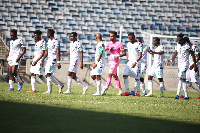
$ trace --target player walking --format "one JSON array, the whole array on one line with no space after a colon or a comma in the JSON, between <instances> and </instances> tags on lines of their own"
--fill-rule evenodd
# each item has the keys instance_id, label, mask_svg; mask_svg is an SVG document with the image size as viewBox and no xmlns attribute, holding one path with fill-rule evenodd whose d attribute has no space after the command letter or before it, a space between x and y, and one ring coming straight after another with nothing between
<instances>
[{"instance_id":1,"label":"player walking","mask_svg":"<svg viewBox=\"0 0 200 133\"><path fill-rule=\"evenodd\" d=\"M8 62L9 74L9 80L10 88L6 91L14 91L13 82L14 84L14 77L16 77L18 81L18 90L19 92L22 88L23 83L20 76L17 74L17 70L19 63L20 65L21 58L25 53L26 52L26 48L24 42L20 39L17 38L17 30L13 29L10 31L10 35L11 39L9 49L6 54L5 61ZM22 50L22 52L20 55L20 50Z\"/></svg>"},{"instance_id":2,"label":"player walking","mask_svg":"<svg viewBox=\"0 0 200 133\"><path fill-rule=\"evenodd\" d=\"M77 34L76 32L72 32L70 35L70 41L71 39L70 48L68 52L61 55L62 56L66 56L70 55L70 66L68 72L68 90L65 92L63 93L69 94L71 93L71 89L72 79L73 79L79 84L83 87L83 94L85 94L88 88L86 85L84 85L82 81L77 77L76 72L77 74L77 69L80 63L80 68L83 69L83 51L81 42L77 40Z\"/></svg>"},{"instance_id":3,"label":"player walking","mask_svg":"<svg viewBox=\"0 0 200 133\"><path fill-rule=\"evenodd\" d=\"M48 90L43 94L51 94L52 92L52 79L57 85L58 83L59 89L59 93L61 92L63 87L64 87L63 83L62 83L59 81L54 77L51 75L55 73L56 67L56 65L59 70L61 68L60 61L60 43L55 37L54 39L54 35L55 31L52 29L48 29L47 34L47 36L49 39L47 43L47 47L44 55L41 61L40 65L43 66L45 58L48 56L48 60L45 68L45 74L47 78L47 84Z\"/></svg>"},{"instance_id":4,"label":"player walking","mask_svg":"<svg viewBox=\"0 0 200 133\"><path fill-rule=\"evenodd\" d=\"M180 33L177 37L177 42L178 42L176 47L175 48L175 52L170 62L169 63L170 66L172 62L176 57L178 54L178 75L179 79L177 91L177 95L173 98L178 99L179 99L179 97L182 86L183 84L183 90L185 94L185 97L182 99L189 99L187 90L186 77L186 72L189 67L189 55L190 53L193 59L194 65L194 71L198 70L197 69L196 66L196 62L194 53L191 48L191 47L183 38L184 35Z\"/></svg>"},{"instance_id":5,"label":"player walking","mask_svg":"<svg viewBox=\"0 0 200 133\"><path fill-rule=\"evenodd\" d=\"M136 96L140 96L140 61L142 57L142 53L143 49L142 50L142 45L139 41L135 40L135 36L134 33L129 33L128 36L128 38L130 42L128 42L127 47L128 51L127 56L128 62L127 60L127 65L125 67L123 75L126 92L121 96L127 96L131 95ZM129 92L129 83L128 76L132 77L130 78L135 78L135 83L133 91ZM137 93L135 95L135 93L137 89Z\"/></svg>"},{"instance_id":6,"label":"player walking","mask_svg":"<svg viewBox=\"0 0 200 133\"><path fill-rule=\"evenodd\" d=\"M96 36L97 43L95 55L95 61L92 66L91 77L92 79L96 81L97 85L97 92L94 94L92 95L101 95L101 76L103 73L103 71L105 67L106 62L105 59L105 46L103 42L102 41L102 35L99 33L97 33Z\"/></svg>"},{"instance_id":7,"label":"player walking","mask_svg":"<svg viewBox=\"0 0 200 133\"><path fill-rule=\"evenodd\" d=\"M126 55L125 49L124 51L123 46L124 45L116 40L117 36L117 32L111 32L110 35L110 41L112 42L109 42L107 48L106 46L105 51L109 50L110 51L109 64L109 69L107 81L106 86L104 86L101 95L105 94L109 87L110 86L112 77L115 79L116 86L118 87L119 91L120 92L116 95L121 95L123 92L121 86L120 81L117 75L117 67L118 67L120 62L120 58L118 58ZM119 53L122 52L122 54Z\"/></svg>"},{"instance_id":8,"label":"player walking","mask_svg":"<svg viewBox=\"0 0 200 133\"><path fill-rule=\"evenodd\" d=\"M157 37L156 36L153 40L153 45L157 47L154 53L151 49L149 53L153 55L154 55L154 59L153 64L149 71L148 82L148 89L151 91L146 95L144 96L154 96L153 91L153 82L152 80L155 75L158 79L160 83L160 88L161 94L156 97L160 97L158 98L163 97L164 97L163 90L164 90L163 73L164 64L163 60L164 48L160 43L160 39Z\"/></svg>"}]
</instances>

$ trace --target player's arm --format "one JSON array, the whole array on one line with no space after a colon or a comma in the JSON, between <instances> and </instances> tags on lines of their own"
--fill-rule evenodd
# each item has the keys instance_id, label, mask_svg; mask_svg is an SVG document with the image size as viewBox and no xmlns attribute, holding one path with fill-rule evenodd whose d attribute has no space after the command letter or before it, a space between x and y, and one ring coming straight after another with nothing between
<instances>
[{"instance_id":1,"label":"player's arm","mask_svg":"<svg viewBox=\"0 0 200 133\"><path fill-rule=\"evenodd\" d=\"M79 51L81 56L81 61L80 59L81 64L80 62L80 68L83 69L83 51Z\"/></svg>"},{"instance_id":2,"label":"player's arm","mask_svg":"<svg viewBox=\"0 0 200 133\"><path fill-rule=\"evenodd\" d=\"M197 70L196 61L194 52L191 50L190 53L193 59L194 65L194 70L196 73Z\"/></svg>"},{"instance_id":3,"label":"player's arm","mask_svg":"<svg viewBox=\"0 0 200 133\"><path fill-rule=\"evenodd\" d=\"M157 54L161 55L164 54L164 51L159 51L161 52L153 52L153 54Z\"/></svg>"},{"instance_id":4,"label":"player's arm","mask_svg":"<svg viewBox=\"0 0 200 133\"><path fill-rule=\"evenodd\" d=\"M60 61L60 49L59 45L56 49L57 53L57 68L60 69L61 68Z\"/></svg>"},{"instance_id":5,"label":"player's arm","mask_svg":"<svg viewBox=\"0 0 200 133\"><path fill-rule=\"evenodd\" d=\"M129 60L128 61L129 58L129 54L127 52L127 63Z\"/></svg>"},{"instance_id":6,"label":"player's arm","mask_svg":"<svg viewBox=\"0 0 200 133\"><path fill-rule=\"evenodd\" d=\"M26 53L26 47L22 47L22 52L20 56L16 59L16 62L18 62L22 56Z\"/></svg>"},{"instance_id":7,"label":"player's arm","mask_svg":"<svg viewBox=\"0 0 200 133\"><path fill-rule=\"evenodd\" d=\"M96 66L97 68L97 63L99 62L102 57L104 50L103 52L103 48L102 47L99 51L99 56L97 60L92 64L93 70Z\"/></svg>"},{"instance_id":8,"label":"player's arm","mask_svg":"<svg viewBox=\"0 0 200 133\"><path fill-rule=\"evenodd\" d=\"M173 60L174 61L178 53L177 50L175 50L174 55L173 54L172 58L168 64L169 64L170 67Z\"/></svg>"},{"instance_id":9,"label":"player's arm","mask_svg":"<svg viewBox=\"0 0 200 133\"><path fill-rule=\"evenodd\" d=\"M124 48L123 50L120 51L122 52L119 57L126 56L126 52Z\"/></svg>"},{"instance_id":10,"label":"player's arm","mask_svg":"<svg viewBox=\"0 0 200 133\"><path fill-rule=\"evenodd\" d=\"M44 67L43 66L44 61L48 54L48 46L47 48L41 61L40 66Z\"/></svg>"},{"instance_id":11,"label":"player's arm","mask_svg":"<svg viewBox=\"0 0 200 133\"><path fill-rule=\"evenodd\" d=\"M45 50L42 50L42 54L40 56L37 60L33 62L32 66L35 66L40 59L44 56Z\"/></svg>"},{"instance_id":12,"label":"player's arm","mask_svg":"<svg viewBox=\"0 0 200 133\"><path fill-rule=\"evenodd\" d=\"M5 62L7 62L7 57L9 56L10 50L10 46L9 49L6 54L5 57Z\"/></svg>"},{"instance_id":13,"label":"player's arm","mask_svg":"<svg viewBox=\"0 0 200 133\"><path fill-rule=\"evenodd\" d=\"M61 58L62 56L66 56L70 55L70 48L69 51L63 54L60 54Z\"/></svg>"},{"instance_id":14,"label":"player's arm","mask_svg":"<svg viewBox=\"0 0 200 133\"><path fill-rule=\"evenodd\" d=\"M137 61L132 64L132 68L134 68L138 62L139 62L142 57L142 52L139 52L139 55L137 60L135 60Z\"/></svg>"}]
</instances>

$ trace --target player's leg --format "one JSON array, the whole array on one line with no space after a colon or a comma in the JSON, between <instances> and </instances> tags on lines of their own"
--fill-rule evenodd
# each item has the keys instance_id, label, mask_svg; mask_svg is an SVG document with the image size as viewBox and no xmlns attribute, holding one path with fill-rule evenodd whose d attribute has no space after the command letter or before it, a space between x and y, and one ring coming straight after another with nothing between
<instances>
[{"instance_id":1,"label":"player's leg","mask_svg":"<svg viewBox=\"0 0 200 133\"><path fill-rule=\"evenodd\" d=\"M36 93L36 87L35 89L36 81L36 75L33 73L31 73L31 82L32 90L30 91L25 91L28 93Z\"/></svg>"},{"instance_id":2,"label":"player's leg","mask_svg":"<svg viewBox=\"0 0 200 133\"><path fill-rule=\"evenodd\" d=\"M22 88L23 84L23 82L21 78L17 72L18 65L12 65L12 73L13 77L16 77L18 84L18 90L19 92Z\"/></svg>"},{"instance_id":3,"label":"player's leg","mask_svg":"<svg viewBox=\"0 0 200 133\"><path fill-rule=\"evenodd\" d=\"M144 96L147 95L145 87L144 79L144 75L146 70L146 64L142 63L141 64L141 69L140 73L141 71L140 76L140 87L142 90L143 94L140 96Z\"/></svg>"},{"instance_id":4,"label":"player's leg","mask_svg":"<svg viewBox=\"0 0 200 133\"><path fill-rule=\"evenodd\" d=\"M151 91L146 95L144 96L154 96L153 91L153 81L152 80L155 75L155 68L152 67L149 72L148 79L148 89Z\"/></svg>"},{"instance_id":5,"label":"player's leg","mask_svg":"<svg viewBox=\"0 0 200 133\"><path fill-rule=\"evenodd\" d=\"M98 96L101 95L101 75L95 75L96 82L97 86L97 92L94 94L92 94Z\"/></svg>"},{"instance_id":6,"label":"player's leg","mask_svg":"<svg viewBox=\"0 0 200 133\"><path fill-rule=\"evenodd\" d=\"M72 79L72 74L69 70L68 72L68 76L67 74L68 81L67 86L68 88L66 92L63 93L67 94L70 94L71 93L71 89Z\"/></svg>"},{"instance_id":7,"label":"player's leg","mask_svg":"<svg viewBox=\"0 0 200 133\"><path fill-rule=\"evenodd\" d=\"M157 68L157 70L158 70L156 75L159 81L160 85L160 95L156 96L159 98L164 97L164 92L163 94L164 90L164 86L163 75L163 68Z\"/></svg>"},{"instance_id":8,"label":"player's leg","mask_svg":"<svg viewBox=\"0 0 200 133\"><path fill-rule=\"evenodd\" d=\"M52 76L52 82L58 85L59 89L59 93L61 93L64 86L64 84L57 79L57 78L52 75L51 78Z\"/></svg>"},{"instance_id":9,"label":"player's leg","mask_svg":"<svg viewBox=\"0 0 200 133\"><path fill-rule=\"evenodd\" d=\"M121 86L120 81L118 77L118 76L113 74L113 79L114 77L115 83L116 85L119 90L119 92L120 93L116 94L121 96L123 93Z\"/></svg>"},{"instance_id":10,"label":"player's leg","mask_svg":"<svg viewBox=\"0 0 200 133\"><path fill-rule=\"evenodd\" d=\"M47 85L48 89L47 92L43 93L44 94L51 94L52 92L52 82L51 73L47 73L46 78L47 76Z\"/></svg>"},{"instance_id":11,"label":"player's leg","mask_svg":"<svg viewBox=\"0 0 200 133\"><path fill-rule=\"evenodd\" d=\"M10 88L6 90L9 91L14 91L14 85L13 87L14 81L14 77L12 75L12 66L8 65L9 75L9 80Z\"/></svg>"},{"instance_id":12,"label":"player's leg","mask_svg":"<svg viewBox=\"0 0 200 133\"><path fill-rule=\"evenodd\" d=\"M76 73L72 73L72 79L74 79L77 83L83 87L83 94L85 94L88 89L88 87L81 81L79 77L77 77Z\"/></svg>"},{"instance_id":13,"label":"player's leg","mask_svg":"<svg viewBox=\"0 0 200 133\"><path fill-rule=\"evenodd\" d=\"M129 79L128 78L129 74L129 70L128 65L126 65L124 71L123 75L124 83L126 91L123 95L122 93L122 96L129 96L130 95L129 86Z\"/></svg>"}]
</instances>

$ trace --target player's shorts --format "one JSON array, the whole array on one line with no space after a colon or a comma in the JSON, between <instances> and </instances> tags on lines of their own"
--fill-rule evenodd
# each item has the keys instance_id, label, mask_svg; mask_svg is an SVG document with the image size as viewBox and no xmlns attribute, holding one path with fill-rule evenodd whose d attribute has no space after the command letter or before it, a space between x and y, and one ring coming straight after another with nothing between
<instances>
[{"instance_id":1,"label":"player's shorts","mask_svg":"<svg viewBox=\"0 0 200 133\"><path fill-rule=\"evenodd\" d=\"M197 81L199 77L199 71L195 72L194 69L194 67L191 71L189 68L186 72L186 81L191 82L197 82Z\"/></svg>"},{"instance_id":2,"label":"player's shorts","mask_svg":"<svg viewBox=\"0 0 200 133\"><path fill-rule=\"evenodd\" d=\"M117 62L113 61L109 61L109 72L107 72L115 75L117 75L117 67L119 66L120 60L116 61Z\"/></svg>"},{"instance_id":3,"label":"player's shorts","mask_svg":"<svg viewBox=\"0 0 200 133\"><path fill-rule=\"evenodd\" d=\"M34 74L43 75L44 68L40 66L41 61L42 60L38 61L36 65L34 66L31 65L30 72ZM44 64L43 65L44 67Z\"/></svg>"},{"instance_id":4,"label":"player's shorts","mask_svg":"<svg viewBox=\"0 0 200 133\"><path fill-rule=\"evenodd\" d=\"M75 60L71 59L70 58L70 63L69 70L67 71L75 73L77 72L77 69L80 63L80 59L73 59Z\"/></svg>"},{"instance_id":5,"label":"player's shorts","mask_svg":"<svg viewBox=\"0 0 200 133\"><path fill-rule=\"evenodd\" d=\"M48 60L46 64L45 70L45 74L51 73L49 74L54 74L57 66L57 61L55 60Z\"/></svg>"},{"instance_id":6,"label":"player's shorts","mask_svg":"<svg viewBox=\"0 0 200 133\"><path fill-rule=\"evenodd\" d=\"M144 74L146 73L147 65L148 64L142 63L141 62L141 66L140 77L143 78L144 78Z\"/></svg>"},{"instance_id":7,"label":"player's shorts","mask_svg":"<svg viewBox=\"0 0 200 133\"><path fill-rule=\"evenodd\" d=\"M182 79L186 79L186 75L187 67L181 67L179 68L178 69L178 77Z\"/></svg>"},{"instance_id":8,"label":"player's shorts","mask_svg":"<svg viewBox=\"0 0 200 133\"><path fill-rule=\"evenodd\" d=\"M140 79L140 68L141 70L140 65L137 65L133 68L131 68L131 66L127 64L125 67L123 75L126 75L136 79Z\"/></svg>"},{"instance_id":9,"label":"player's shorts","mask_svg":"<svg viewBox=\"0 0 200 133\"><path fill-rule=\"evenodd\" d=\"M9 67L10 66L19 65L21 61L21 58L17 63L16 60L18 58L14 57L8 57L7 59Z\"/></svg>"},{"instance_id":10,"label":"player's shorts","mask_svg":"<svg viewBox=\"0 0 200 133\"><path fill-rule=\"evenodd\" d=\"M92 67L91 75L102 75L105 67L105 63L104 63L100 66L96 65L98 66L93 69Z\"/></svg>"},{"instance_id":11,"label":"player's shorts","mask_svg":"<svg viewBox=\"0 0 200 133\"><path fill-rule=\"evenodd\" d=\"M149 71L149 74L148 75L155 77L156 76L158 78L163 78L163 67L151 67Z\"/></svg>"}]
</instances>

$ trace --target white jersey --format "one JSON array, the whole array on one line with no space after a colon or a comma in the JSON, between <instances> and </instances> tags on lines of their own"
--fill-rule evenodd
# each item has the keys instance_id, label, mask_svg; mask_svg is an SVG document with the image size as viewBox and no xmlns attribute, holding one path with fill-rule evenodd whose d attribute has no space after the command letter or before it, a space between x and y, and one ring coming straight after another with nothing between
<instances>
[{"instance_id":1,"label":"white jersey","mask_svg":"<svg viewBox=\"0 0 200 133\"><path fill-rule=\"evenodd\" d=\"M128 42L127 46L128 52L128 58L129 62L128 65L130 63L131 66L134 62L136 62L139 56L139 52L142 52L143 51L142 46L142 44L138 41L133 42L135 43Z\"/></svg>"},{"instance_id":2,"label":"white jersey","mask_svg":"<svg viewBox=\"0 0 200 133\"><path fill-rule=\"evenodd\" d=\"M179 69L181 67L188 67L189 65L189 57L191 49L191 46L187 43L186 43L182 45L181 45L177 43L177 47L176 45L175 50L177 51L178 55L178 65Z\"/></svg>"},{"instance_id":3,"label":"white jersey","mask_svg":"<svg viewBox=\"0 0 200 133\"><path fill-rule=\"evenodd\" d=\"M142 45L143 52L142 53L142 57L140 62L146 64L147 64L147 52L149 52L150 48L150 47L146 45Z\"/></svg>"},{"instance_id":4,"label":"white jersey","mask_svg":"<svg viewBox=\"0 0 200 133\"><path fill-rule=\"evenodd\" d=\"M200 53L198 46L194 44L193 45L192 43L191 48L194 53L196 58L197 58L196 55ZM193 60L192 56L190 54L189 57L189 65L192 65L194 63Z\"/></svg>"},{"instance_id":5,"label":"white jersey","mask_svg":"<svg viewBox=\"0 0 200 133\"><path fill-rule=\"evenodd\" d=\"M16 58L20 56L20 51L22 47L26 47L25 46L24 42L20 39L14 39L16 40L11 40L10 43L10 47L9 58Z\"/></svg>"},{"instance_id":6,"label":"white jersey","mask_svg":"<svg viewBox=\"0 0 200 133\"><path fill-rule=\"evenodd\" d=\"M78 52L83 51L81 42L77 40L78 41L73 41L75 42L71 41L70 46L70 60L76 60L80 58L80 53Z\"/></svg>"},{"instance_id":7,"label":"white jersey","mask_svg":"<svg viewBox=\"0 0 200 133\"><path fill-rule=\"evenodd\" d=\"M40 56L41 55L43 50L46 50L46 43L42 38L39 42L38 40L35 45L34 58L33 60L37 60Z\"/></svg>"},{"instance_id":8,"label":"white jersey","mask_svg":"<svg viewBox=\"0 0 200 133\"><path fill-rule=\"evenodd\" d=\"M55 38L51 40L50 38L47 43L48 51L48 60L56 61L57 59L57 53L56 49L60 47L60 42Z\"/></svg>"},{"instance_id":9,"label":"white jersey","mask_svg":"<svg viewBox=\"0 0 200 133\"><path fill-rule=\"evenodd\" d=\"M97 64L97 65L100 64L98 65L105 64L105 46L103 42L102 41L98 43L96 47L95 58L95 63L98 59L100 54L102 54L102 56L98 63Z\"/></svg>"},{"instance_id":10,"label":"white jersey","mask_svg":"<svg viewBox=\"0 0 200 133\"><path fill-rule=\"evenodd\" d=\"M164 65L163 58L163 54L159 55L161 54L154 54L153 68L154 67L162 67L163 69ZM164 47L160 44L155 50L155 52L160 52L164 51Z\"/></svg>"}]
</instances>

